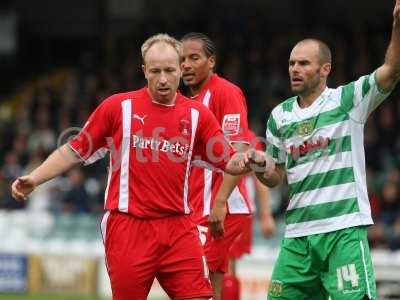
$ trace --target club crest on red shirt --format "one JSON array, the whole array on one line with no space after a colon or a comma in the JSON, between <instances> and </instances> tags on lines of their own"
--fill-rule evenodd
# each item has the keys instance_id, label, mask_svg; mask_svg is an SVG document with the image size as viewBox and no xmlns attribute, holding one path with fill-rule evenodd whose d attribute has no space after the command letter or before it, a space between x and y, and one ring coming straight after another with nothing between
<instances>
[{"instance_id":1,"label":"club crest on red shirt","mask_svg":"<svg viewBox=\"0 0 400 300\"><path fill-rule=\"evenodd\" d=\"M239 133L240 125L240 114L226 114L223 119L222 126L223 131L225 135L236 135Z\"/></svg>"},{"instance_id":2,"label":"club crest on red shirt","mask_svg":"<svg viewBox=\"0 0 400 300\"><path fill-rule=\"evenodd\" d=\"M190 135L191 132L190 123L188 120L180 120L179 125L179 131L184 135Z\"/></svg>"}]
</instances>

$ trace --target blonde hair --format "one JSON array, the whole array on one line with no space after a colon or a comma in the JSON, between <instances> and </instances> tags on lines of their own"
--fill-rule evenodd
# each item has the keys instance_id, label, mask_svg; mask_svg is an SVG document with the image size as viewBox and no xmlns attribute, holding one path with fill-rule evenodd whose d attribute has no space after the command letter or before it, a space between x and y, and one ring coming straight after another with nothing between
<instances>
[{"instance_id":1,"label":"blonde hair","mask_svg":"<svg viewBox=\"0 0 400 300\"><path fill-rule=\"evenodd\" d=\"M172 46L177 53L179 57L180 60L182 56L182 49L181 42L171 36L167 34L163 33L164 34L158 34L154 35L149 38L142 44L141 49L141 53L143 62L145 62L145 57L148 51L154 44L161 43Z\"/></svg>"}]
</instances>

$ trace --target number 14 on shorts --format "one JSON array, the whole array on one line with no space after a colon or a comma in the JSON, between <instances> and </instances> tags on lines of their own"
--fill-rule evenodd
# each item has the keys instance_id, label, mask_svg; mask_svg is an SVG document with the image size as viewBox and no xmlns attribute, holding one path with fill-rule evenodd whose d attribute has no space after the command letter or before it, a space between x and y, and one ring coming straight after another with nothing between
<instances>
[{"instance_id":1,"label":"number 14 on shorts","mask_svg":"<svg viewBox=\"0 0 400 300\"><path fill-rule=\"evenodd\" d=\"M338 284L337 286L339 291L345 290L345 286L344 286L346 282L350 282L351 284L352 289L357 288L359 285L359 276L357 273L356 269L355 264L347 264L336 269L337 275Z\"/></svg>"}]
</instances>

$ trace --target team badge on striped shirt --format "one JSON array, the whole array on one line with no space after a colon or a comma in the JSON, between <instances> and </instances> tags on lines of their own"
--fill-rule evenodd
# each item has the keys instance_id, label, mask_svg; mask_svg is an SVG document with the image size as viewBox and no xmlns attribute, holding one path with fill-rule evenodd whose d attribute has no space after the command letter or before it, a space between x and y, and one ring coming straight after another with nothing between
<instances>
[{"instance_id":1,"label":"team badge on striped shirt","mask_svg":"<svg viewBox=\"0 0 400 300\"><path fill-rule=\"evenodd\" d=\"M298 127L298 134L302 136L305 136L310 134L314 129L314 125L312 121L310 120L306 120L308 121L303 121Z\"/></svg>"}]
</instances>

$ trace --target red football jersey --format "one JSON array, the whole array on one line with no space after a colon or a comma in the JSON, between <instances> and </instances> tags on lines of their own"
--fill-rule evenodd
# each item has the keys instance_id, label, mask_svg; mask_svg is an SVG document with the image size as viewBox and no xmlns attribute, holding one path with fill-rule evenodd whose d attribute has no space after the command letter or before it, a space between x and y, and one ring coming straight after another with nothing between
<instances>
[{"instance_id":1,"label":"red football jersey","mask_svg":"<svg viewBox=\"0 0 400 300\"><path fill-rule=\"evenodd\" d=\"M248 143L248 137L247 132L248 128L246 100L240 88L214 73L198 95L191 98L202 103L210 109L217 119L226 137L231 143L238 142L244 142ZM197 167L193 167L190 179L190 201L193 205L194 209L193 217L196 222L202 223L209 214L212 207L218 190L222 182L223 176L223 172L215 172ZM228 200L228 213L233 214L247 214L251 213L251 206L247 195L245 183L242 178L238 185L233 191Z\"/></svg>"},{"instance_id":2,"label":"red football jersey","mask_svg":"<svg viewBox=\"0 0 400 300\"><path fill-rule=\"evenodd\" d=\"M189 174L193 158L200 159L219 169L224 169L227 162L234 152L225 137L217 121L210 111L198 102L188 99L179 94L174 105L163 105L152 101L146 88L135 91L113 95L104 101L92 114L78 136L69 142L70 147L88 164L104 156L107 152L111 153L108 181L105 196L105 209L129 213L140 218L157 218L180 214L188 214L192 211L188 200L189 186ZM207 141L215 136L219 140L206 152Z\"/></svg>"}]
</instances>

